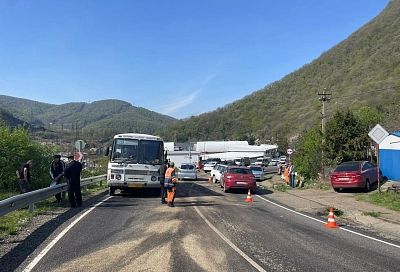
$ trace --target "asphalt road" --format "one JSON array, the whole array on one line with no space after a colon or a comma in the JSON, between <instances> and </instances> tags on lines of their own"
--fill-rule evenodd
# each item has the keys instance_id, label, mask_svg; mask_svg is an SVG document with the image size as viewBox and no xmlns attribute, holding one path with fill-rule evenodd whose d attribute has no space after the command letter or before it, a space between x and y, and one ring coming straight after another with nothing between
<instances>
[{"instance_id":1,"label":"asphalt road","mask_svg":"<svg viewBox=\"0 0 400 272\"><path fill-rule=\"evenodd\" d=\"M175 209L160 204L159 198L151 192L139 192L114 196L95 208L78 222L41 258L32 271L375 271L398 271L400 264L400 249L338 229L328 229L321 223L302 216L276 206L255 195L253 205L245 204L246 192L223 193L217 184L210 184L205 181L179 183ZM59 227L52 236L42 244L18 270L21 270L41 252L72 220ZM259 190L260 197L268 198L268 192ZM80 214L89 209L87 206Z\"/></svg>"}]
</instances>

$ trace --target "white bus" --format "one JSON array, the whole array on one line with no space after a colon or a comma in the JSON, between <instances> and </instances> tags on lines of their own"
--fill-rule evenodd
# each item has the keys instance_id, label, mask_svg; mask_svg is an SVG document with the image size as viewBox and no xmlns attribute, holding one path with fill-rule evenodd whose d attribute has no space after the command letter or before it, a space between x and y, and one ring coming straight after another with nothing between
<instances>
[{"instance_id":1,"label":"white bus","mask_svg":"<svg viewBox=\"0 0 400 272\"><path fill-rule=\"evenodd\" d=\"M106 150L109 157L107 176L107 183L109 187L109 194L114 195L116 189L124 190L142 188L160 188L160 178L158 172L160 166L164 161L164 143L161 137L151 135L143 134L126 133L115 135L114 138L111 149Z\"/></svg>"}]
</instances>

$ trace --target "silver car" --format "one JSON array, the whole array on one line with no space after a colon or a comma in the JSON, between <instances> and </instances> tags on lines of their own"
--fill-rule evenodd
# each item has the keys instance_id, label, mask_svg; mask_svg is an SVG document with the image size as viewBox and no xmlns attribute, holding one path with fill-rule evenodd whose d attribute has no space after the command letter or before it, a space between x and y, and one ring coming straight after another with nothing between
<instances>
[{"instance_id":1,"label":"silver car","mask_svg":"<svg viewBox=\"0 0 400 272\"><path fill-rule=\"evenodd\" d=\"M253 174L257 181L262 181L264 178L264 172L262 167L258 166L251 166L250 168Z\"/></svg>"},{"instance_id":2,"label":"silver car","mask_svg":"<svg viewBox=\"0 0 400 272\"><path fill-rule=\"evenodd\" d=\"M182 180L185 179L193 180L197 180L197 172L196 165L193 163L182 163L180 169L179 167L178 175L178 179Z\"/></svg>"}]
</instances>

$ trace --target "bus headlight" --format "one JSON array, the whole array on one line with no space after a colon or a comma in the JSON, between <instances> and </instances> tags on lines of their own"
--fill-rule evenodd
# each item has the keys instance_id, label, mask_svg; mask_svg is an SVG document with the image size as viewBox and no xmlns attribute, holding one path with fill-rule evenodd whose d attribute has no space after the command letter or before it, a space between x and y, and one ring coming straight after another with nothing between
<instances>
[{"instance_id":1,"label":"bus headlight","mask_svg":"<svg viewBox=\"0 0 400 272\"><path fill-rule=\"evenodd\" d=\"M151 181L156 181L157 179L157 177L156 176L152 176L151 179Z\"/></svg>"},{"instance_id":2,"label":"bus headlight","mask_svg":"<svg viewBox=\"0 0 400 272\"><path fill-rule=\"evenodd\" d=\"M121 175L119 174L117 174L116 177L117 180L121 180Z\"/></svg>"},{"instance_id":3,"label":"bus headlight","mask_svg":"<svg viewBox=\"0 0 400 272\"><path fill-rule=\"evenodd\" d=\"M121 169L111 169L111 173L118 174L122 174L123 172L123 170Z\"/></svg>"}]
</instances>

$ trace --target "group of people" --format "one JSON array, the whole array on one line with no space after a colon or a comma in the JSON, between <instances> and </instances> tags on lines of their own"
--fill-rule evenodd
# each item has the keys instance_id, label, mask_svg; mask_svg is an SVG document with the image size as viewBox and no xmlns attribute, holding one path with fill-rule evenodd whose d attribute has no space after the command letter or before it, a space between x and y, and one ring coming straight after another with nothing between
<instances>
[{"instance_id":1,"label":"group of people","mask_svg":"<svg viewBox=\"0 0 400 272\"><path fill-rule=\"evenodd\" d=\"M82 206L82 197L80 185L80 177L82 169L82 165L79 161L75 160L73 155L68 156L68 162L66 166L60 155L57 154L53 156L53 160L50 166L49 173L51 178L51 182L50 186L62 183L64 176L67 180L68 186L68 197L71 207L73 208ZM27 193L30 189L31 175L31 171L34 161L30 160L23 164L17 172L19 179L19 185L21 193ZM59 193L55 195L57 203L61 205L62 203L62 195L63 194Z\"/></svg>"},{"instance_id":2,"label":"group of people","mask_svg":"<svg viewBox=\"0 0 400 272\"><path fill-rule=\"evenodd\" d=\"M177 181L174 162L170 162L166 164L162 164L159 169L160 180L161 190L161 202L162 204L166 204L170 207L174 207L174 203L176 191L176 185Z\"/></svg>"},{"instance_id":3,"label":"group of people","mask_svg":"<svg viewBox=\"0 0 400 272\"><path fill-rule=\"evenodd\" d=\"M80 177L82 169L82 165L79 161L75 160L73 155L68 156L68 164L66 165L61 159L60 155L57 154L53 156L53 160L50 166L49 172L51 179L51 186L62 183L64 176L67 180L68 184L68 196L70 204L73 208L82 206L82 197L80 185ZM160 166L159 170L161 190L161 203L166 204L170 207L174 207L174 203L176 191L176 187L177 179L175 171L175 166L173 162L169 162ZM31 170L33 163L32 159L23 164L17 172L19 179L20 192L25 193L29 191L31 179ZM55 195L57 203L62 204L62 194L60 193Z\"/></svg>"}]
</instances>

